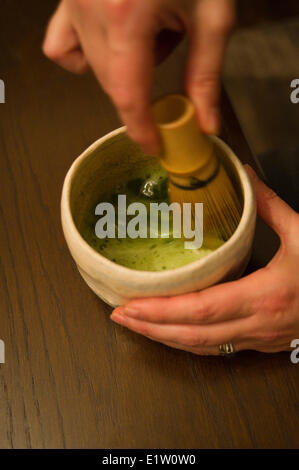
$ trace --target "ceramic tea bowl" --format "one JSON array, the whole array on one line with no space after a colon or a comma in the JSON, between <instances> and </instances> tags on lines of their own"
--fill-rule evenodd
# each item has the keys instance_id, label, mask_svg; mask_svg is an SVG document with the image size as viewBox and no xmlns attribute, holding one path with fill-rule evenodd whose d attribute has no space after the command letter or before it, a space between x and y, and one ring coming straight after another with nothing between
<instances>
[{"instance_id":1,"label":"ceramic tea bowl","mask_svg":"<svg viewBox=\"0 0 299 470\"><path fill-rule=\"evenodd\" d=\"M171 296L199 290L220 282L236 279L243 273L250 256L254 233L256 217L255 195L249 178L243 166L230 148L220 139L216 137L212 138L221 159L237 188L243 208L240 222L232 237L220 247L205 257L179 268L157 272L141 271L127 268L117 264L98 253L84 240L80 232L83 219L87 209L101 202L101 196L113 191L117 183L129 180L133 171L151 163L155 158L146 155L127 137L124 126L106 135L95 142L74 161L66 176L63 187L61 203L61 212L63 231L70 251L84 280L95 293L108 304L115 306L123 304L129 300L135 298L158 296Z\"/></svg>"}]
</instances>

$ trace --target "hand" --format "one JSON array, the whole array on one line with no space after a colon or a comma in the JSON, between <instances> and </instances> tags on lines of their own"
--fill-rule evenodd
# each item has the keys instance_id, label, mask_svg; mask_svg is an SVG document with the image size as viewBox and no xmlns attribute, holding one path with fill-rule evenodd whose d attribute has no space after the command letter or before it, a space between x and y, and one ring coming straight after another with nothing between
<instances>
[{"instance_id":1,"label":"hand","mask_svg":"<svg viewBox=\"0 0 299 470\"><path fill-rule=\"evenodd\" d=\"M267 266L239 280L211 287L197 293L192 293L171 298L158 298L133 300L123 307L116 308L111 317L113 321L147 337L172 347L203 355L219 355L218 345L232 342L237 351L247 349L265 352L276 352L289 349L291 341L299 337L299 215L294 211L271 190L261 182L251 168L247 166L247 170L250 175L256 191L258 214L280 237L281 245L279 250Z\"/></svg>"},{"instance_id":2,"label":"hand","mask_svg":"<svg viewBox=\"0 0 299 470\"><path fill-rule=\"evenodd\" d=\"M186 73L186 90L196 107L200 126L206 133L218 133L220 122L218 109L219 87L219 78L223 62L226 44L234 21L234 0L63 0L49 23L43 47L44 53L50 58L68 70L78 73L83 72L90 66L104 89L111 97L127 127L128 134L147 152L152 154L159 153L160 142L157 130L152 120L150 109L150 92L154 62L155 39L160 32L166 29L179 33L186 30L189 40L189 55Z\"/></svg>"}]
</instances>

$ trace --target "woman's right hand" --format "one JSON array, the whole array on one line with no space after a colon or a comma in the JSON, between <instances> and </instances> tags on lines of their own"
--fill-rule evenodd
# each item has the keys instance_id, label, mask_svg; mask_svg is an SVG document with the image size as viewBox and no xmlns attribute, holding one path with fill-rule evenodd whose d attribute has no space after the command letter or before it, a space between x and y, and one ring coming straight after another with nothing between
<instances>
[{"instance_id":1,"label":"woman's right hand","mask_svg":"<svg viewBox=\"0 0 299 470\"><path fill-rule=\"evenodd\" d=\"M150 91L155 61L154 53L157 34L164 29L180 32L186 31L189 39L189 54L186 73L186 91L196 106L200 126L206 133L217 133L220 125L218 107L220 75L227 41L234 22L234 0L62 0L49 23L43 47L44 54L66 69L76 73L84 72L88 67L92 68L99 82L115 104L131 138L139 144L145 152L155 154L161 149L157 130L152 120L150 109Z\"/></svg>"}]
</instances>

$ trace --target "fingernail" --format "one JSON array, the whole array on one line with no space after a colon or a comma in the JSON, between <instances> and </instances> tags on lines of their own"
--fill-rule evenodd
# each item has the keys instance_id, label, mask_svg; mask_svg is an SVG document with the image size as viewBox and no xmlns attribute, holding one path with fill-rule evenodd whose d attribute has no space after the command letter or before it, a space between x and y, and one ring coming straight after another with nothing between
<instances>
[{"instance_id":1,"label":"fingernail","mask_svg":"<svg viewBox=\"0 0 299 470\"><path fill-rule=\"evenodd\" d=\"M139 316L139 311L137 309L130 307L124 307L123 312L126 315L133 318L138 318Z\"/></svg>"},{"instance_id":2,"label":"fingernail","mask_svg":"<svg viewBox=\"0 0 299 470\"><path fill-rule=\"evenodd\" d=\"M113 312L110 317L112 321L120 325L125 325L125 319L123 315L116 313Z\"/></svg>"}]
</instances>

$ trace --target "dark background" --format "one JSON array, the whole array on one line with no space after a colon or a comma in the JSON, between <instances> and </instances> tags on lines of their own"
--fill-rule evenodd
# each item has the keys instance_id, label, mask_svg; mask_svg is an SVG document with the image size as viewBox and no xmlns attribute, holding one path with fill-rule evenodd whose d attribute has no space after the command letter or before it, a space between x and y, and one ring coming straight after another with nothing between
<instances>
[{"instance_id":1,"label":"dark background","mask_svg":"<svg viewBox=\"0 0 299 470\"><path fill-rule=\"evenodd\" d=\"M254 0L249 2L242 1L237 2L240 11L239 18L240 27L233 36L228 49L226 64L224 71L224 83L251 149L261 165L271 185L294 209L299 210L299 137L298 133L299 113L299 106L291 103L290 98L291 89L290 84L293 79L299 77L299 2L291 1L263 1L259 2Z\"/></svg>"},{"instance_id":2,"label":"dark background","mask_svg":"<svg viewBox=\"0 0 299 470\"><path fill-rule=\"evenodd\" d=\"M71 75L48 61L40 51L45 24L57 1L26 0L2 0L0 14L0 77L6 83L6 103L0 106L0 245L0 337L6 344L6 363L0 366L0 448L7 448L204 448L278 448L296 448L299 444L298 430L299 404L298 394L299 366L291 364L288 353L269 355L245 352L232 358L198 357L157 344L112 324L109 318L110 309L91 292L81 279L68 251L61 231L59 202L63 179L74 158L93 141L120 124L113 107L91 74L81 77ZM231 42L224 73L224 83L231 102L223 95L223 135L242 160L261 167L269 181L294 204L298 178L292 169L296 162L298 110L289 100L289 82L297 76L299 2L245 1L239 2L240 25ZM185 48L183 43L170 58L157 69L153 96L181 89ZM263 266L275 251L278 242L272 232L259 222L250 270ZM234 114L235 110L254 156L250 152Z\"/></svg>"}]
</instances>

